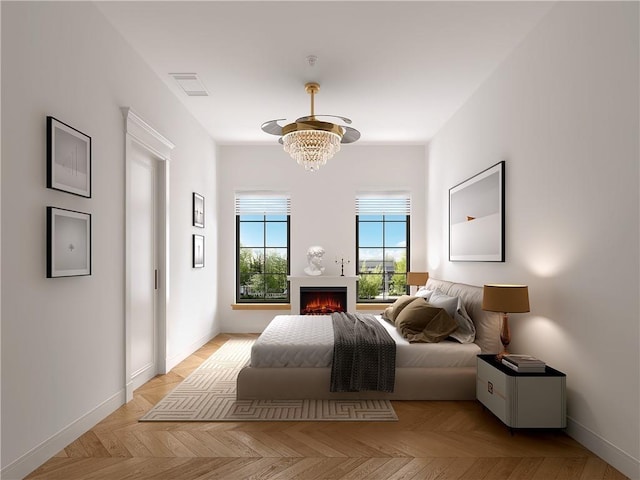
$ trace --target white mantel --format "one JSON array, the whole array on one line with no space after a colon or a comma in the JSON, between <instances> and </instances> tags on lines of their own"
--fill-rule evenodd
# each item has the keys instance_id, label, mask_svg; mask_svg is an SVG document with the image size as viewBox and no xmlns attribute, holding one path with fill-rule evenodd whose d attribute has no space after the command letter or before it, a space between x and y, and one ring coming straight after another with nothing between
<instances>
[{"instance_id":1,"label":"white mantel","mask_svg":"<svg viewBox=\"0 0 640 480\"><path fill-rule=\"evenodd\" d=\"M329 286L327 287L342 286L347 287L347 311L353 313L356 311L356 293L358 276L331 276L319 275L317 276L286 276L290 283L290 297L291 313L295 315L300 314L300 287L308 287Z\"/></svg>"}]
</instances>

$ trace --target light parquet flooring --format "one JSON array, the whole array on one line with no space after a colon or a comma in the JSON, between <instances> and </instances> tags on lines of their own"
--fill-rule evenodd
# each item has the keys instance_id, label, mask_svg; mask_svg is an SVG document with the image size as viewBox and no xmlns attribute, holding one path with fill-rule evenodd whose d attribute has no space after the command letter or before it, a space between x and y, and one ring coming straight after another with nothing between
<instances>
[{"instance_id":1,"label":"light parquet flooring","mask_svg":"<svg viewBox=\"0 0 640 480\"><path fill-rule=\"evenodd\" d=\"M514 435L477 402L423 402L405 401L393 403L399 418L398 422L371 423L345 422L150 423L137 422L139 418L170 391L229 338L249 335L219 335L167 374L156 377L135 392L133 400L116 411L29 475L26 479L67 480L183 480L240 479L283 480L287 479L456 480L622 480L626 477L563 433L551 431L517 431Z\"/></svg>"}]
</instances>

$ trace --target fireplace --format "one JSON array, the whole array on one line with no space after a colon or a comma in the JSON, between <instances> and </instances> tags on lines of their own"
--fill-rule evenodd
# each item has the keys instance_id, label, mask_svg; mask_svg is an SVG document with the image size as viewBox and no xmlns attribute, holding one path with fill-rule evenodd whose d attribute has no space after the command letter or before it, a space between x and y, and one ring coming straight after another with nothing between
<instances>
[{"instance_id":1,"label":"fireplace","mask_svg":"<svg viewBox=\"0 0 640 480\"><path fill-rule=\"evenodd\" d=\"M336 312L347 312L347 287L335 286L307 286L309 287L300 286L300 315L327 315Z\"/></svg>"},{"instance_id":2,"label":"fireplace","mask_svg":"<svg viewBox=\"0 0 640 480\"><path fill-rule=\"evenodd\" d=\"M346 303L343 303L343 311L352 313L356 312L356 301L357 283L358 277L346 275L344 276L320 275L314 276L305 275L303 276L287 276L287 279L290 283L290 310L292 314L297 315L301 312L304 307L301 307L301 288L308 288L312 290L318 290L320 287L324 288L328 287L332 289L338 288L342 291L346 290Z\"/></svg>"}]
</instances>

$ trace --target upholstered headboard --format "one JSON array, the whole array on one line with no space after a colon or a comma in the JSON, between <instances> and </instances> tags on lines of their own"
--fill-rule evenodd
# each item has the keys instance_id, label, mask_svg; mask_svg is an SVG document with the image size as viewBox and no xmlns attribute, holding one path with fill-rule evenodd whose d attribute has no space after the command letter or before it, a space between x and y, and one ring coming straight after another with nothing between
<instances>
[{"instance_id":1,"label":"upholstered headboard","mask_svg":"<svg viewBox=\"0 0 640 480\"><path fill-rule=\"evenodd\" d=\"M472 319L476 328L476 335L475 342L481 349L483 353L498 353L503 349L500 340L500 330L501 320L499 314L482 310L482 302L483 288L481 287L429 278L426 284L426 288L430 290L438 290L447 295L461 298L467 312Z\"/></svg>"}]
</instances>

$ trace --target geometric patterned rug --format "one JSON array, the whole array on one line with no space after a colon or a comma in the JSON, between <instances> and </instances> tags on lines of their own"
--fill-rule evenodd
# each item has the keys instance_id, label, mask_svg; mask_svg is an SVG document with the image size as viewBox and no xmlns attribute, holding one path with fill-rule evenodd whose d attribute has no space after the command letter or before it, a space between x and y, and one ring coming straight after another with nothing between
<instances>
[{"instance_id":1,"label":"geometric patterned rug","mask_svg":"<svg viewBox=\"0 0 640 480\"><path fill-rule=\"evenodd\" d=\"M241 339L231 339L226 342L208 359L171 392L142 417L140 421L184 422L189 421L211 422L244 421L397 421L398 418L389 400L236 400L236 380L238 372L249 362L253 340Z\"/></svg>"}]
</instances>

